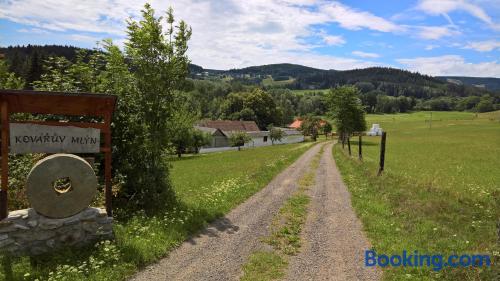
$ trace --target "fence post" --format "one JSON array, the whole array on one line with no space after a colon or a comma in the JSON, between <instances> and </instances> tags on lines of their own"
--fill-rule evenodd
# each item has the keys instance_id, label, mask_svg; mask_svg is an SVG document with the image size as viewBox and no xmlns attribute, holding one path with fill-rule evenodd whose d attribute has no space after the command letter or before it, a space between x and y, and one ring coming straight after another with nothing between
<instances>
[{"instance_id":1,"label":"fence post","mask_svg":"<svg viewBox=\"0 0 500 281\"><path fill-rule=\"evenodd\" d=\"M359 156L359 160L362 160L362 133L359 134L358 146Z\"/></svg>"},{"instance_id":2,"label":"fence post","mask_svg":"<svg viewBox=\"0 0 500 281\"><path fill-rule=\"evenodd\" d=\"M350 136L347 136L347 142L348 146L349 156L351 156L351 147L350 140Z\"/></svg>"},{"instance_id":3,"label":"fence post","mask_svg":"<svg viewBox=\"0 0 500 281\"><path fill-rule=\"evenodd\" d=\"M382 132L381 144L380 157L380 165L378 173L378 175L379 177L382 173L384 169L385 159L385 155L386 137L386 131Z\"/></svg>"}]
</instances>

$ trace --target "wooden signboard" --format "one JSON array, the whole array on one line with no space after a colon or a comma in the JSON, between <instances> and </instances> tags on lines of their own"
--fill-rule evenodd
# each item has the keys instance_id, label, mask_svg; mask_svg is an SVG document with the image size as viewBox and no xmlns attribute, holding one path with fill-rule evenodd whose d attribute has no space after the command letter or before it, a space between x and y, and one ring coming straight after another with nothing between
<instances>
[{"instance_id":1,"label":"wooden signboard","mask_svg":"<svg viewBox=\"0 0 500 281\"><path fill-rule=\"evenodd\" d=\"M0 220L8 217L8 174L9 170L8 161L9 153L30 153L34 152L51 153L63 152L70 153L95 153L100 152L105 154L104 164L106 209L108 216L112 216L111 191L111 121L116 102L116 96L110 95L83 93L64 93L16 90L0 90L1 149L1 179L0 202ZM11 121L9 115L13 113L26 113L97 117L102 122L70 122L48 121ZM104 140L101 144L100 134L104 135Z\"/></svg>"}]
</instances>

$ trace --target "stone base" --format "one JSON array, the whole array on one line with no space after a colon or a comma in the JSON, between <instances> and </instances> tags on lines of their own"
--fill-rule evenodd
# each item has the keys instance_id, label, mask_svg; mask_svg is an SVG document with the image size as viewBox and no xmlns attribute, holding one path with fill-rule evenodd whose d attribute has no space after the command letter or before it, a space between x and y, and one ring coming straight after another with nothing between
<instances>
[{"instance_id":1,"label":"stone base","mask_svg":"<svg viewBox=\"0 0 500 281\"><path fill-rule=\"evenodd\" d=\"M84 246L99 240L112 239L113 235L112 224L113 218L107 216L105 210L90 207L73 216L61 219L56 219L48 218L39 214L33 209L26 209L10 212L9 216L0 222L0 252L7 252L14 256L31 255L37 255L53 251L56 249L67 246Z\"/></svg>"}]
</instances>

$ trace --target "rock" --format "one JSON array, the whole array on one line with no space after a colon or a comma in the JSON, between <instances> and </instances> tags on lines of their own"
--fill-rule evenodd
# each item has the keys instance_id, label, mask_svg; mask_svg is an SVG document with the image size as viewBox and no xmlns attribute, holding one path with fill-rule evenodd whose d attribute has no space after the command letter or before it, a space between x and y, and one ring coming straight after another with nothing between
<instances>
[{"instance_id":1,"label":"rock","mask_svg":"<svg viewBox=\"0 0 500 281\"><path fill-rule=\"evenodd\" d=\"M21 224L14 224L14 226L16 229L25 230L29 230L29 227L25 226Z\"/></svg>"},{"instance_id":2,"label":"rock","mask_svg":"<svg viewBox=\"0 0 500 281\"><path fill-rule=\"evenodd\" d=\"M38 225L38 221L34 220L31 220L27 222L27 225L32 228L36 227Z\"/></svg>"},{"instance_id":3,"label":"rock","mask_svg":"<svg viewBox=\"0 0 500 281\"><path fill-rule=\"evenodd\" d=\"M42 229L54 229L62 226L64 222L61 220L57 220L43 219L45 220L40 220L39 225L38 227Z\"/></svg>"},{"instance_id":4,"label":"rock","mask_svg":"<svg viewBox=\"0 0 500 281\"><path fill-rule=\"evenodd\" d=\"M0 243L0 248L2 248L9 245L14 243L16 241L10 238L7 239L1 240Z\"/></svg>"},{"instance_id":5,"label":"rock","mask_svg":"<svg viewBox=\"0 0 500 281\"><path fill-rule=\"evenodd\" d=\"M0 234L0 241L3 240L7 239L8 237L9 239L9 235L5 234Z\"/></svg>"},{"instance_id":6,"label":"rock","mask_svg":"<svg viewBox=\"0 0 500 281\"><path fill-rule=\"evenodd\" d=\"M56 243L55 240L51 239L47 241L46 244L48 247L53 248L54 248Z\"/></svg>"}]
</instances>

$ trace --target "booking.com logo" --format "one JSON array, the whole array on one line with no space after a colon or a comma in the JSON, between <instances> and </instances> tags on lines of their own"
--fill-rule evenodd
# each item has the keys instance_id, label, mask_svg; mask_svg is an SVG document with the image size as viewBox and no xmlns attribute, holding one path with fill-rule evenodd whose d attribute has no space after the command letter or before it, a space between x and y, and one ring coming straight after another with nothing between
<instances>
[{"instance_id":1,"label":"booking.com logo","mask_svg":"<svg viewBox=\"0 0 500 281\"><path fill-rule=\"evenodd\" d=\"M472 266L476 267L487 266L491 266L490 255L471 255L467 254L459 255L454 254L446 257L440 254L431 255L419 254L418 250L410 254L404 249L401 255L398 254L388 255L383 254L377 255L376 251L372 250L365 250L365 266L372 267L376 266L385 267L389 266L396 267L402 266L407 267L421 267L425 266L430 267L435 271L439 271L445 267L465 267Z\"/></svg>"}]
</instances>

